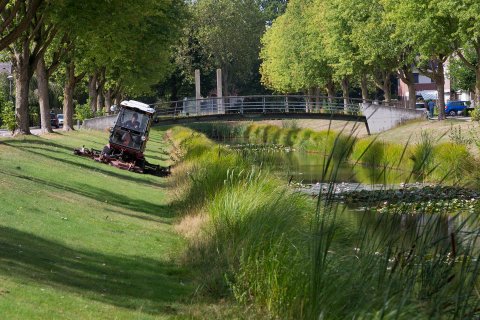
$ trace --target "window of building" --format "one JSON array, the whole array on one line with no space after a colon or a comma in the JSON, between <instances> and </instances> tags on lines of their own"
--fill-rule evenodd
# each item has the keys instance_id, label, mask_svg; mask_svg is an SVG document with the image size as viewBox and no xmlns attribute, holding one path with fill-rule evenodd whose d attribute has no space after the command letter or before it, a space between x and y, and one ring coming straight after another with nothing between
<instances>
[{"instance_id":1,"label":"window of building","mask_svg":"<svg viewBox=\"0 0 480 320\"><path fill-rule=\"evenodd\" d=\"M412 74L414 75L414 83L417 84L419 83L419 74L417 73Z\"/></svg>"}]
</instances>

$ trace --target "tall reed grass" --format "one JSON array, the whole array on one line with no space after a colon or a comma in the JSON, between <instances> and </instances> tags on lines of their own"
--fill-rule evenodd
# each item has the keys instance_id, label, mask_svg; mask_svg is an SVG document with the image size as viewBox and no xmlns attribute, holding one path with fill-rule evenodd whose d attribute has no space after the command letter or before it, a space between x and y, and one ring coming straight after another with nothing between
<instances>
[{"instance_id":1,"label":"tall reed grass","mask_svg":"<svg viewBox=\"0 0 480 320\"><path fill-rule=\"evenodd\" d=\"M247 127L247 124L241 123L233 123L215 122L210 123L195 123L188 125L188 127L198 132L200 132L213 139L221 141L225 141L234 139L242 137Z\"/></svg>"},{"instance_id":2,"label":"tall reed grass","mask_svg":"<svg viewBox=\"0 0 480 320\"><path fill-rule=\"evenodd\" d=\"M421 212L413 217L403 206L384 213L373 213L369 208L357 213L358 220L354 226L344 218L345 206L334 199L333 184L318 194L315 201L288 188L257 164L230 150L213 145L206 137L177 128L173 133L186 156L185 161L191 163L187 188L181 199L183 213L200 212L206 216L185 257L186 264L200 272L201 291L215 297L233 297L239 302L257 309L260 317L286 319L373 319L474 318L480 315L477 285L480 270L479 229L475 217L480 211L477 207L475 215L454 212L447 206L440 207L438 216ZM373 140L354 143L357 139L330 138L328 134L321 137L332 140L332 147L325 164L324 170L331 180L335 180L337 163L351 158L390 167L406 167L404 162L410 163L412 174L431 174L441 166L429 157L436 153L446 163L452 160L440 154L456 154L465 158L462 148L448 153L452 145L431 145L426 140L413 147L398 147ZM267 136L268 129L249 126L244 133L257 138ZM191 145L196 140L202 147ZM316 134L309 132L309 140Z\"/></svg>"}]
</instances>

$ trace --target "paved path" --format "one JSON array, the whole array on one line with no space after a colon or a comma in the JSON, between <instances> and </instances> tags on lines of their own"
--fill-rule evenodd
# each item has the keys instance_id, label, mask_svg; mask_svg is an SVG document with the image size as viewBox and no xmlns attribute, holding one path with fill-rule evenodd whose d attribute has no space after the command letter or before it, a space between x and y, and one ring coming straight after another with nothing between
<instances>
[{"instance_id":1,"label":"paved path","mask_svg":"<svg viewBox=\"0 0 480 320\"><path fill-rule=\"evenodd\" d=\"M7 130L3 129L0 129L0 137L12 137L11 132ZM36 127L31 127L30 130L33 135L40 135L41 133L41 132L40 128ZM60 129L53 129L53 131L62 130Z\"/></svg>"}]
</instances>

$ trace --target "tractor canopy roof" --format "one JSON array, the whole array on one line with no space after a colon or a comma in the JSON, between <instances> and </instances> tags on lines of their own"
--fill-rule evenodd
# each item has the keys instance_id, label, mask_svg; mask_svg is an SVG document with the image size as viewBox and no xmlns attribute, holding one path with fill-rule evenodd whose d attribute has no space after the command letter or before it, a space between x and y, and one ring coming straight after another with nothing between
<instances>
[{"instance_id":1,"label":"tractor canopy roof","mask_svg":"<svg viewBox=\"0 0 480 320\"><path fill-rule=\"evenodd\" d=\"M120 105L123 106L130 108L136 109L145 113L149 113L151 114L155 113L155 109L144 103L139 102L134 100L124 100L126 101L122 101Z\"/></svg>"}]
</instances>

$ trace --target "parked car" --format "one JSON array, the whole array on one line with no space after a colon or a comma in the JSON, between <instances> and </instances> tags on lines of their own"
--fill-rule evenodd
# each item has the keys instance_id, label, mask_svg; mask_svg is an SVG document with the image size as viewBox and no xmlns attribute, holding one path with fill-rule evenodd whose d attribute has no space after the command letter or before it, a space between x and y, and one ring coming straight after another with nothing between
<instances>
[{"instance_id":1,"label":"parked car","mask_svg":"<svg viewBox=\"0 0 480 320\"><path fill-rule=\"evenodd\" d=\"M421 102L417 102L415 105L415 109L418 110L423 111L427 111L425 104L426 103Z\"/></svg>"},{"instance_id":2,"label":"parked car","mask_svg":"<svg viewBox=\"0 0 480 320\"><path fill-rule=\"evenodd\" d=\"M59 126L63 126L64 120L64 115L62 114L57 114L57 118L58 120Z\"/></svg>"},{"instance_id":3,"label":"parked car","mask_svg":"<svg viewBox=\"0 0 480 320\"><path fill-rule=\"evenodd\" d=\"M451 116L455 116L459 114L462 114L467 115L469 111L473 110L466 101L450 101L446 103L445 108L445 114Z\"/></svg>"},{"instance_id":4,"label":"parked car","mask_svg":"<svg viewBox=\"0 0 480 320\"><path fill-rule=\"evenodd\" d=\"M59 128L59 121L56 115L57 114L51 113L50 114L50 123L52 127Z\"/></svg>"}]
</instances>

